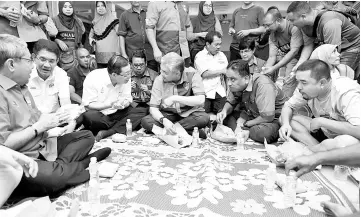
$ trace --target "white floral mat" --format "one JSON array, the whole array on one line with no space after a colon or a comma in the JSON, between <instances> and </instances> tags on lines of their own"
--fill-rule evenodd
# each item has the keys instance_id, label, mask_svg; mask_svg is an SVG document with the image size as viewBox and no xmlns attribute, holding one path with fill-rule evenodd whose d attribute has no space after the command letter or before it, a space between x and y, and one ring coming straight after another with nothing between
<instances>
[{"instance_id":1,"label":"white floral mat","mask_svg":"<svg viewBox=\"0 0 361 217\"><path fill-rule=\"evenodd\" d=\"M278 188L273 196L268 196L263 193L263 187L266 165L269 161L263 145L249 140L245 144L246 150L242 150L233 145L229 145L210 139L204 140L196 147L191 147L178 150L168 146L153 136L136 134L125 143L114 143L108 139L95 144L94 150L104 147L112 147L112 153L106 160L120 165L116 175L110 179L101 179L101 204L98 217L134 216L138 217L147 216L183 217L248 216L299 216L303 215L316 216L326 216L320 205L321 201L329 200L354 209L347 198L320 173L316 171L302 176L303 183L307 186L308 192L297 196L296 206L292 208L285 208L283 204L283 194ZM67 213L70 208L72 199L78 198L80 202L80 210L77 216L91 216L92 211L87 197L88 182L67 191L60 197L55 200L56 208L59 212ZM284 173L284 169L278 168L278 173Z\"/></svg>"}]
</instances>

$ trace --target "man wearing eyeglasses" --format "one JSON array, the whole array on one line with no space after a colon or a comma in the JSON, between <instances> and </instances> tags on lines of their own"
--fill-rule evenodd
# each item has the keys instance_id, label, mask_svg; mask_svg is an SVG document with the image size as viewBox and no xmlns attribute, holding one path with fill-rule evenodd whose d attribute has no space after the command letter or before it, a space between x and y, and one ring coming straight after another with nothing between
<instances>
[{"instance_id":1,"label":"man wearing eyeglasses","mask_svg":"<svg viewBox=\"0 0 361 217\"><path fill-rule=\"evenodd\" d=\"M34 173L26 170L33 167L33 162L27 161L20 161L21 165L25 169L20 182L12 194L12 199L22 199L26 197L54 196L72 186L88 181L90 177L88 170L85 170L89 165L91 157L96 157L98 162L109 156L111 150L107 148L88 154L94 145L94 138L90 131L81 131L53 137L57 142L54 155L50 156L49 149L50 148L47 142L51 134L49 131L65 123L69 116L66 112L60 112L47 114L39 111L34 100L27 87L31 72L34 66L31 59L31 54L27 48L27 44L21 39L12 35L0 34L0 107L0 146L5 146L13 150L21 153L36 160L38 167L37 175ZM47 55L48 61L52 58ZM0 177L10 179L12 177Z\"/></svg>"},{"instance_id":2,"label":"man wearing eyeglasses","mask_svg":"<svg viewBox=\"0 0 361 217\"><path fill-rule=\"evenodd\" d=\"M35 104L42 113L53 113L57 111L60 107L71 103L70 99L69 86L69 82L67 74L64 70L57 66L58 59L60 52L58 47L55 42L49 41L50 40L40 39L34 46L32 57L33 61L34 59L35 66L32 71L30 79L28 84L30 92L35 100Z\"/></svg>"},{"instance_id":3,"label":"man wearing eyeglasses","mask_svg":"<svg viewBox=\"0 0 361 217\"><path fill-rule=\"evenodd\" d=\"M88 111L83 114L83 124L85 128L91 130L97 141L117 133L126 134L126 120L131 119L133 130L139 127L141 118L130 112L134 109L132 105L133 101L131 90L131 68L127 59L119 55L114 55L108 62L108 67L103 69L98 69L94 70L85 78L83 86L83 96L82 100Z\"/></svg>"},{"instance_id":4,"label":"man wearing eyeglasses","mask_svg":"<svg viewBox=\"0 0 361 217\"><path fill-rule=\"evenodd\" d=\"M269 42L269 57L262 71L262 73L270 76L274 82L277 80L278 74L280 68L285 67L285 74L281 76L285 77L285 81L289 80L289 76L295 65L297 64L301 54L303 46L303 41L302 32L295 26L289 21L283 18L279 10L275 8L273 8L266 12L263 24L267 31L270 31ZM289 97L293 94L293 92L296 87L296 82L293 88L288 91L284 93ZM286 82L285 82L284 86L287 86Z\"/></svg>"}]
</instances>

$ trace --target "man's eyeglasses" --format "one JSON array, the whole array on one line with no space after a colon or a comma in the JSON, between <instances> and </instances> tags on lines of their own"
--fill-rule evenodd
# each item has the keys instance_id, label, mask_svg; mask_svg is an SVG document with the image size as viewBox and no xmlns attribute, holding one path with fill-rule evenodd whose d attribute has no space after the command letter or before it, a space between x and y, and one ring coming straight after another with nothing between
<instances>
[{"instance_id":1,"label":"man's eyeglasses","mask_svg":"<svg viewBox=\"0 0 361 217\"><path fill-rule=\"evenodd\" d=\"M264 24L262 25L266 28L268 28L276 22L276 20L271 23L269 24Z\"/></svg>"},{"instance_id":2,"label":"man's eyeglasses","mask_svg":"<svg viewBox=\"0 0 361 217\"><path fill-rule=\"evenodd\" d=\"M243 49L245 50L240 50L240 54L248 53L252 51L251 49Z\"/></svg>"},{"instance_id":3,"label":"man's eyeglasses","mask_svg":"<svg viewBox=\"0 0 361 217\"><path fill-rule=\"evenodd\" d=\"M35 62L30 58L17 57L16 59L21 59L26 60L29 64L33 64Z\"/></svg>"},{"instance_id":4,"label":"man's eyeglasses","mask_svg":"<svg viewBox=\"0 0 361 217\"><path fill-rule=\"evenodd\" d=\"M52 65L57 63L57 60L55 59L49 59L42 57L40 57L36 56L36 57L41 63L45 64L47 62Z\"/></svg>"},{"instance_id":5,"label":"man's eyeglasses","mask_svg":"<svg viewBox=\"0 0 361 217\"><path fill-rule=\"evenodd\" d=\"M132 63L133 67L138 68L143 68L145 65L145 63L142 63L138 64L133 64Z\"/></svg>"},{"instance_id":6,"label":"man's eyeglasses","mask_svg":"<svg viewBox=\"0 0 361 217\"><path fill-rule=\"evenodd\" d=\"M207 5L209 4L204 4L203 7L212 8L213 8L213 5L211 4Z\"/></svg>"}]
</instances>

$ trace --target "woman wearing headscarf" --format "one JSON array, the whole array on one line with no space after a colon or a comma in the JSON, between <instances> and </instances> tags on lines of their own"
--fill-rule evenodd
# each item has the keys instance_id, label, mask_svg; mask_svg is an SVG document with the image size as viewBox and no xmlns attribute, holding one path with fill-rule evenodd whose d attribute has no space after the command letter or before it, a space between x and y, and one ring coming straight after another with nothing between
<instances>
[{"instance_id":1,"label":"woman wearing headscarf","mask_svg":"<svg viewBox=\"0 0 361 217\"><path fill-rule=\"evenodd\" d=\"M310 57L310 59L317 59L321 60L325 62L329 65L331 73L331 77L335 77L342 76L348 77L352 79L354 79L354 70L350 67L346 65L342 64L340 64L340 54L337 49L337 45L328 44L324 44L315 49L312 53Z\"/></svg>"},{"instance_id":2,"label":"woman wearing headscarf","mask_svg":"<svg viewBox=\"0 0 361 217\"><path fill-rule=\"evenodd\" d=\"M119 21L112 13L111 8L111 3L106 2L102 1L96 1L96 7L94 19L92 22L92 28L89 35L89 40L90 44L94 47L98 68L103 68L107 67L108 60L115 54L120 51L119 43L118 39L117 32Z\"/></svg>"},{"instance_id":3,"label":"woman wearing headscarf","mask_svg":"<svg viewBox=\"0 0 361 217\"><path fill-rule=\"evenodd\" d=\"M211 1L201 1L199 4L199 11L197 17L195 17L192 21L193 28L193 32L196 36L193 41L192 39L190 42L190 47L191 61L194 62L194 59L196 55L199 51L203 50L205 46L205 39L204 39L206 35L209 31L217 31L221 33L223 35L222 29L219 21L217 17L215 16L213 8L213 2Z\"/></svg>"},{"instance_id":4,"label":"woman wearing headscarf","mask_svg":"<svg viewBox=\"0 0 361 217\"><path fill-rule=\"evenodd\" d=\"M58 31L55 41L61 49L61 54L59 60L59 66L66 71L75 66L76 62L75 54L75 50L80 47L82 47L82 37L85 32L85 28L82 21L75 15L73 7L73 2L69 1L59 1L59 15L53 18L54 23Z\"/></svg>"}]
</instances>

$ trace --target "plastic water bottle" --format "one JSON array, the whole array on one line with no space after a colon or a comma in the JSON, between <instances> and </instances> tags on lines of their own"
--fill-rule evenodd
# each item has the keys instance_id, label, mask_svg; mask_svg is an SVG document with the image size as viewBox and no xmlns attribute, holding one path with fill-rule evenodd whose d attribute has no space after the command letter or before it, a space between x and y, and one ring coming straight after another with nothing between
<instances>
[{"instance_id":1,"label":"plastic water bottle","mask_svg":"<svg viewBox=\"0 0 361 217\"><path fill-rule=\"evenodd\" d=\"M296 191L297 183L296 172L294 171L290 171L289 176L286 177L286 181L283 192L284 194L284 205L287 207L292 207L295 205L296 197Z\"/></svg>"},{"instance_id":2,"label":"plastic water bottle","mask_svg":"<svg viewBox=\"0 0 361 217\"><path fill-rule=\"evenodd\" d=\"M88 194L88 201L90 202L91 212L93 216L97 216L99 212L100 200L99 178L98 166L96 157L92 157L89 166L90 179L89 183Z\"/></svg>"},{"instance_id":3,"label":"plastic water bottle","mask_svg":"<svg viewBox=\"0 0 361 217\"><path fill-rule=\"evenodd\" d=\"M237 145L237 149L244 149L245 138L244 135L245 137L243 130L240 128L236 128L235 133Z\"/></svg>"},{"instance_id":4,"label":"plastic water bottle","mask_svg":"<svg viewBox=\"0 0 361 217\"><path fill-rule=\"evenodd\" d=\"M334 177L338 180L343 181L347 181L348 173L348 167L343 165L335 165L334 168Z\"/></svg>"},{"instance_id":5,"label":"plastic water bottle","mask_svg":"<svg viewBox=\"0 0 361 217\"><path fill-rule=\"evenodd\" d=\"M199 141L199 134L198 127L194 127L193 133L192 137L193 136L192 146L193 145L198 145Z\"/></svg>"},{"instance_id":6,"label":"plastic water bottle","mask_svg":"<svg viewBox=\"0 0 361 217\"><path fill-rule=\"evenodd\" d=\"M126 126L126 136L128 137L132 136L132 124L130 119L127 119Z\"/></svg>"},{"instance_id":7,"label":"plastic water bottle","mask_svg":"<svg viewBox=\"0 0 361 217\"><path fill-rule=\"evenodd\" d=\"M275 186L275 184L277 177L276 165L274 163L270 163L268 168L266 172L266 178L263 190L265 194L269 195L273 195L274 190Z\"/></svg>"}]
</instances>

